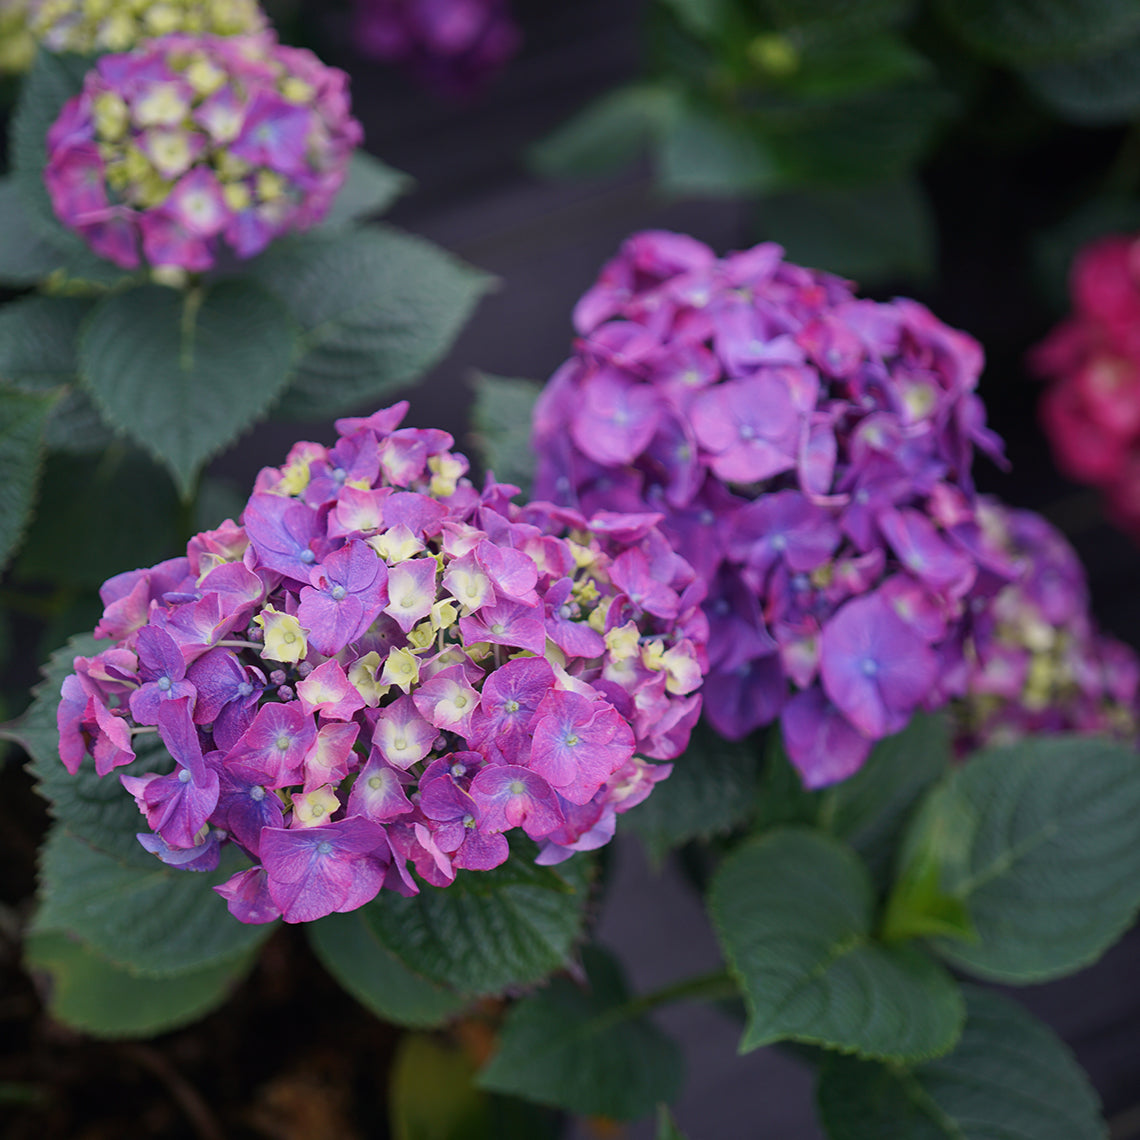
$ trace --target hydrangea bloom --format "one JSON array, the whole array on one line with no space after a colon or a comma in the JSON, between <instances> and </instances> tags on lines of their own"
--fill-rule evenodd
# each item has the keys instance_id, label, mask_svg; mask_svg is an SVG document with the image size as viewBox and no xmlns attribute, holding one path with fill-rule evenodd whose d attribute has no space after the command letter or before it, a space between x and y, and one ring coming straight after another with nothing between
<instances>
[{"instance_id":1,"label":"hydrangea bloom","mask_svg":"<svg viewBox=\"0 0 1140 1140\"><path fill-rule=\"evenodd\" d=\"M359 123L350 116L346 74L324 65L309 51L280 45L267 33L232 37L174 34L155 39L130 53L102 56L87 76L81 94L69 100L49 132L46 182L56 214L98 253L125 268L137 268L141 256L151 265L200 272L213 267L223 243L240 258L252 257L282 232L305 229L322 219L344 181L351 152L363 135Z\"/></svg>"},{"instance_id":2,"label":"hydrangea bloom","mask_svg":"<svg viewBox=\"0 0 1140 1140\"><path fill-rule=\"evenodd\" d=\"M464 95L478 86L516 54L522 34L511 17L507 0L355 0L355 42L362 53L380 60L402 64L427 85L450 95Z\"/></svg>"},{"instance_id":3,"label":"hydrangea bloom","mask_svg":"<svg viewBox=\"0 0 1140 1140\"><path fill-rule=\"evenodd\" d=\"M539 862L552 863L609 841L618 814L644 799L672 765L648 763L679 755L699 714L707 637L702 583L655 527L658 515L601 513L592 518L549 504L512 505L514 488L489 481L480 493L464 476L468 464L443 431L399 428L406 402L364 419L341 419L335 447L299 442L282 467L262 470L238 526L231 521L191 539L186 556L114 577L101 589L106 611L95 633L114 642L92 658L79 658L61 690L60 759L74 773L90 752L101 777L131 762L138 736L156 732L174 761L172 771L120 775L152 831L139 840L166 863L197 871L215 868L221 844L233 843L250 857L250 866L218 889L241 921L305 921L361 906L385 886L409 894L418 889L407 864L432 885L448 885L459 868L490 869L508 858L507 832L518 828L540 845Z\"/></svg>"},{"instance_id":4,"label":"hydrangea bloom","mask_svg":"<svg viewBox=\"0 0 1140 1140\"><path fill-rule=\"evenodd\" d=\"M1112 735L1135 742L1140 728L1140 662L1129 647L1098 632L1090 614L1087 581L1078 557L1063 535L1036 513L1009 508L995 500L982 499L977 511L987 545L1012 561L1017 576L975 614L966 648L966 696L954 704L960 750L967 751L982 744L1005 742L1030 733L1074 732Z\"/></svg>"},{"instance_id":5,"label":"hydrangea bloom","mask_svg":"<svg viewBox=\"0 0 1140 1140\"><path fill-rule=\"evenodd\" d=\"M735 739L779 717L789 753L809 787L842 779L860 766L876 739L900 730L915 710L942 704L960 679L963 622L971 600L1000 579L985 569L970 469L975 445L1000 460L1001 442L986 429L976 386L983 359L979 346L909 299L883 304L857 298L845 281L784 262L780 247L767 243L719 260L707 246L682 234L647 232L631 237L575 308L576 352L551 378L536 407L533 440L538 456L536 494L582 510L661 511L662 528L709 585L710 674L704 707L716 731Z\"/></svg>"},{"instance_id":6,"label":"hydrangea bloom","mask_svg":"<svg viewBox=\"0 0 1140 1140\"><path fill-rule=\"evenodd\" d=\"M29 0L28 20L31 34L51 52L86 54L127 51L145 40L177 32L233 35L260 32L266 28L266 19L256 0L164 0L160 3L139 3L128 0L105 0L96 4L86 0Z\"/></svg>"},{"instance_id":7,"label":"hydrangea bloom","mask_svg":"<svg viewBox=\"0 0 1140 1140\"><path fill-rule=\"evenodd\" d=\"M1040 404L1041 419L1059 468L1072 479L1095 486L1104 494L1109 514L1121 529L1140 540L1140 244L1135 237L1113 235L1090 244L1077 255L1071 270L1070 285L1073 313L1032 352L1031 363L1035 370L1052 381Z\"/></svg>"}]
</instances>

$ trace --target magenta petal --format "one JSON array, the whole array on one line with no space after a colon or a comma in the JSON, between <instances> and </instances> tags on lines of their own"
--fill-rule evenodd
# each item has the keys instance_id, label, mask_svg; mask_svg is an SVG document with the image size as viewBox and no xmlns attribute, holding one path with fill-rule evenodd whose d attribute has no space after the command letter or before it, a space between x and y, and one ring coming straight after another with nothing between
<instances>
[{"instance_id":1,"label":"magenta petal","mask_svg":"<svg viewBox=\"0 0 1140 1140\"><path fill-rule=\"evenodd\" d=\"M805 691L794 694L785 707L781 719L783 735L789 758L799 773L806 789L816 789L846 779L861 767L872 749L872 740L855 728L825 696L817 686Z\"/></svg>"},{"instance_id":2,"label":"magenta petal","mask_svg":"<svg viewBox=\"0 0 1140 1140\"><path fill-rule=\"evenodd\" d=\"M241 922L248 924L262 924L272 921L281 916L280 910L270 895L266 873L261 867L254 867L238 873L213 889L226 900L230 913Z\"/></svg>"},{"instance_id":3,"label":"magenta petal","mask_svg":"<svg viewBox=\"0 0 1140 1140\"><path fill-rule=\"evenodd\" d=\"M353 910L373 898L382 886L390 857L390 850L383 828L378 824L357 815L333 823L304 829L266 828L262 831L260 848L262 861L268 877L270 894L286 922L313 921L333 912Z\"/></svg>"},{"instance_id":4,"label":"magenta petal","mask_svg":"<svg viewBox=\"0 0 1140 1140\"><path fill-rule=\"evenodd\" d=\"M563 823L563 816L555 793L546 780L533 771L514 765L500 765L483 768L472 781L470 795L481 811L481 830L500 832L521 826L531 838L537 839L547 835Z\"/></svg>"}]
</instances>

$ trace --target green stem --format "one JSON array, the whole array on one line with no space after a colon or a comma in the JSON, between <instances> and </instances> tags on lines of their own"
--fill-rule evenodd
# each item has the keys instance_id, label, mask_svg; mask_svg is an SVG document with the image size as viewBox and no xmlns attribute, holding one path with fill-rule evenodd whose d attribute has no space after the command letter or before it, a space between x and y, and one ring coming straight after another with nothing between
<instances>
[{"instance_id":1,"label":"green stem","mask_svg":"<svg viewBox=\"0 0 1140 1140\"><path fill-rule=\"evenodd\" d=\"M684 979L647 994L634 998L613 1010L611 1015L620 1020L634 1018L661 1006L685 1000L711 1001L739 996L739 987L725 968L708 973Z\"/></svg>"}]
</instances>

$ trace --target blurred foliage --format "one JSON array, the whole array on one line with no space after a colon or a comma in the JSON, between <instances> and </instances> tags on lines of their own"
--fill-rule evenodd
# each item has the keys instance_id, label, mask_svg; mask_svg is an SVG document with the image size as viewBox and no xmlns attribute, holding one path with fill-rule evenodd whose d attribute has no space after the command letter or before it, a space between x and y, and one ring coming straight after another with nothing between
<instances>
[{"instance_id":1,"label":"blurred foliage","mask_svg":"<svg viewBox=\"0 0 1140 1140\"><path fill-rule=\"evenodd\" d=\"M605 94L544 141L531 156L539 171L558 176L598 174L650 153L660 188L670 195L757 198L757 235L781 241L792 258L872 282L927 279L937 263L936 226L919 175L938 156L966 140L996 148L1013 162L1052 133L1070 129L1121 128L1140 115L1140 8L1130 0L1100 0L1078 5L1058 0L653 0L647 23L647 73L632 85ZM1123 188L1111 169L1104 185L1091 170L1083 199L1117 198L1135 189L1135 177ZM1054 223L1069 209L1088 209L1086 201L1060 203Z\"/></svg>"}]
</instances>

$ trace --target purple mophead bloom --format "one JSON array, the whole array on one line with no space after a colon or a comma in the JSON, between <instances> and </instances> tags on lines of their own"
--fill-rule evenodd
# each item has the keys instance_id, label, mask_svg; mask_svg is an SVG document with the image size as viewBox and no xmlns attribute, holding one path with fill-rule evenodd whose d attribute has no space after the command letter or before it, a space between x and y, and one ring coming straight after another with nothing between
<instances>
[{"instance_id":1,"label":"purple mophead bloom","mask_svg":"<svg viewBox=\"0 0 1140 1140\"><path fill-rule=\"evenodd\" d=\"M105 609L98 631L113 640L63 682L59 712L61 762L74 774L90 754L101 776L134 760L133 733L157 731L175 761L174 771L120 776L152 830L142 845L173 868L212 869L224 844L247 855L250 864L217 889L242 922L302 922L362 906L384 888L415 894L418 879L446 887L459 871L489 870L509 858L508 831L517 830L539 845L538 859L550 864L609 841L617 816L645 798L684 748L701 708L700 686L708 664L703 582L657 528L658 513L588 515L549 503L512 504L516 488L489 481L480 491L466 477L468 465L445 432L399 427L407 405L339 422L336 446L298 442L281 467L262 470L240 521L194 536L184 557L112 578L101 591Z\"/></svg>"},{"instance_id":2,"label":"purple mophead bloom","mask_svg":"<svg viewBox=\"0 0 1140 1140\"><path fill-rule=\"evenodd\" d=\"M521 32L511 16L507 0L354 0L356 44L362 55L402 65L421 82L447 96L462 97L477 89L515 54L521 42Z\"/></svg>"},{"instance_id":3,"label":"purple mophead bloom","mask_svg":"<svg viewBox=\"0 0 1140 1140\"><path fill-rule=\"evenodd\" d=\"M1134 743L1140 735L1140 663L1133 649L1099 632L1092 618L1087 580L1076 553L1061 533L1035 512L1013 509L991 498L982 498L978 510L986 550L991 559L1009 559L1016 575L974 619L960 668L965 677L963 697L952 704L959 750L964 752L988 743L1005 743L1030 733L1069 732L1110 735Z\"/></svg>"},{"instance_id":4,"label":"purple mophead bloom","mask_svg":"<svg viewBox=\"0 0 1140 1140\"><path fill-rule=\"evenodd\" d=\"M654 231L632 235L575 307L575 353L553 376L536 406L532 443L539 458L535 494L586 514L608 510L660 513L661 529L707 584L705 608L712 632L704 711L716 731L735 740L778 718L791 759L810 788L844 779L864 762L875 740L900 730L916 710L934 708L963 693L962 646L970 618L1013 572L985 555L971 468L975 448L1001 463L1001 441L986 429L977 387L983 353L972 338L945 325L915 301L876 302L859 298L848 281L785 262L781 248L770 243L720 258L705 245L683 234ZM623 588L654 613L667 614L672 601L632 555L618 571Z\"/></svg>"},{"instance_id":5,"label":"purple mophead bloom","mask_svg":"<svg viewBox=\"0 0 1140 1140\"><path fill-rule=\"evenodd\" d=\"M309 51L280 45L270 31L230 36L176 33L146 41L133 51L101 57L85 78L82 92L68 101L47 136L46 183L57 217L85 239L95 252L128 270L143 264L199 272L213 268L224 246L241 259L255 256L278 234L310 228L325 215L344 181L351 153L362 137L361 125L350 115L346 74L323 64Z\"/></svg>"}]
</instances>

